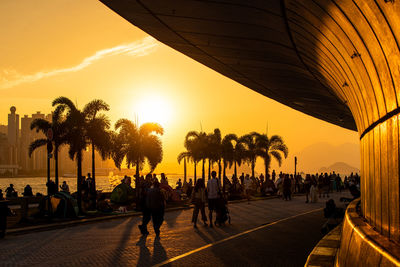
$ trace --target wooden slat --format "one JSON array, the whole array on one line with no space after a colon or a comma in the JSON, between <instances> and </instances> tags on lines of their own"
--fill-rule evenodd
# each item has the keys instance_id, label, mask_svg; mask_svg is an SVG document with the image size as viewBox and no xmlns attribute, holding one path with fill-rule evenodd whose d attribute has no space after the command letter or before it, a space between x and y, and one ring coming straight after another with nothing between
<instances>
[{"instance_id":1,"label":"wooden slat","mask_svg":"<svg viewBox=\"0 0 400 267\"><path fill-rule=\"evenodd\" d=\"M381 159L380 154L380 149L381 143L380 145L381 138L380 127L376 127L373 132L374 132L374 177L373 175L374 186L372 190L374 194L375 199L373 204L375 209L375 223L374 223L377 231L381 233L382 231L382 205L381 201L382 189L382 179L380 169L380 163Z\"/></svg>"},{"instance_id":2,"label":"wooden slat","mask_svg":"<svg viewBox=\"0 0 400 267\"><path fill-rule=\"evenodd\" d=\"M388 133L390 133L387 128L388 122L385 122L380 125L380 132L381 138L380 145L381 151L380 155L381 159L381 186L382 216L382 234L388 237L389 233L389 216L390 212L389 199L389 193L390 187L389 189L388 162Z\"/></svg>"}]
</instances>

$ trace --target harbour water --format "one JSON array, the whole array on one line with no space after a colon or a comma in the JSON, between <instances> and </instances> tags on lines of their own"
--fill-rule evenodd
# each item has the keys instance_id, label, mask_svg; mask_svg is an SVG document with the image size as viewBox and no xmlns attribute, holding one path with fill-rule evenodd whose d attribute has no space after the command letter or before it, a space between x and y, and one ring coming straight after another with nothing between
<instances>
[{"instance_id":1,"label":"harbour water","mask_svg":"<svg viewBox=\"0 0 400 267\"><path fill-rule=\"evenodd\" d=\"M15 189L18 193L19 196L22 196L23 189L28 183L32 188L34 194L39 193L46 194L47 190L46 186L47 178L45 177L15 177L11 178L0 178L0 187L3 191L5 197L5 189L10 185L8 184L13 184ZM119 184L123 176L111 176L96 176L96 189L104 192L108 192L112 191L115 186ZM59 177L60 186L63 181L66 181L69 186L71 192L75 192L77 187L77 183L76 178L72 177ZM177 182L180 177L183 183L183 175L177 174L167 175L169 185L175 188ZM158 173L157 176L160 180L160 176ZM134 183L132 181L132 187L134 187ZM188 175L188 179L193 177L189 176ZM54 180L54 176L50 179Z\"/></svg>"}]
</instances>

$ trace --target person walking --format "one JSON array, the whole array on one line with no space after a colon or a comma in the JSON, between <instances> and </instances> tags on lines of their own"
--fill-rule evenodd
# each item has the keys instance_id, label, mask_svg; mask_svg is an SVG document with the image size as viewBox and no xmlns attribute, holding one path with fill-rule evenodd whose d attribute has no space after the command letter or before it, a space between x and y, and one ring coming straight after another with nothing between
<instances>
[{"instance_id":1,"label":"person walking","mask_svg":"<svg viewBox=\"0 0 400 267\"><path fill-rule=\"evenodd\" d=\"M292 180L290 179L288 174L286 174L284 179L283 182L283 192L284 200L291 200L291 194Z\"/></svg>"},{"instance_id":2,"label":"person walking","mask_svg":"<svg viewBox=\"0 0 400 267\"><path fill-rule=\"evenodd\" d=\"M207 226L207 217L205 211L206 193L204 181L203 179L198 179L192 194L191 201L194 205L195 206L193 211L192 222L194 224L194 228L197 228L197 220L199 211L201 211L202 219L204 223L205 226Z\"/></svg>"},{"instance_id":3,"label":"person walking","mask_svg":"<svg viewBox=\"0 0 400 267\"><path fill-rule=\"evenodd\" d=\"M248 174L247 174L244 180L244 186L245 192L244 192L248 201L248 204L250 204L251 187L252 183L252 182Z\"/></svg>"},{"instance_id":4,"label":"person walking","mask_svg":"<svg viewBox=\"0 0 400 267\"><path fill-rule=\"evenodd\" d=\"M146 235L150 233L148 232L147 228L147 225L151 219L151 214L150 210L147 205L147 195L152 185L152 179L153 179L151 174L147 174L145 181L144 179L140 185L140 188L138 204L139 208L142 212L142 224L137 226L139 229L142 235Z\"/></svg>"},{"instance_id":5,"label":"person walking","mask_svg":"<svg viewBox=\"0 0 400 267\"><path fill-rule=\"evenodd\" d=\"M165 201L162 193L160 190L160 184L158 180L154 180L152 186L147 193L146 200L146 207L149 211L152 220L154 231L156 235L156 239L160 237L160 228L164 220ZM140 226L141 233L144 235L148 234L147 228L147 224L149 221L147 223Z\"/></svg>"},{"instance_id":6,"label":"person walking","mask_svg":"<svg viewBox=\"0 0 400 267\"><path fill-rule=\"evenodd\" d=\"M311 186L311 179L310 174L307 174L305 179L304 182L304 189L306 197L306 202L304 203L308 203L309 201L310 192Z\"/></svg>"},{"instance_id":7,"label":"person walking","mask_svg":"<svg viewBox=\"0 0 400 267\"><path fill-rule=\"evenodd\" d=\"M217 212L216 211L219 195L219 183L217 179L216 178L216 172L212 171L211 175L211 179L208 180L207 187L208 201L209 217L210 223L210 227L213 227L213 223L212 216L213 211Z\"/></svg>"}]
</instances>

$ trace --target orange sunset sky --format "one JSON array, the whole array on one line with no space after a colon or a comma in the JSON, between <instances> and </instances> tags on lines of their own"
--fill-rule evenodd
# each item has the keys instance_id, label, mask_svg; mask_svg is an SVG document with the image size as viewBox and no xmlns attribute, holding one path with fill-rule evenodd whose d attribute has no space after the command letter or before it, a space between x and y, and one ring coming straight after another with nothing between
<instances>
[{"instance_id":1,"label":"orange sunset sky","mask_svg":"<svg viewBox=\"0 0 400 267\"><path fill-rule=\"evenodd\" d=\"M159 42L138 28L132 25L98 1L44 0L40 1L24 0L1 0L0 5L0 114L0 124L7 124L7 114L11 105L15 105L20 115L51 111L51 101L57 96L66 96L77 102L79 107L96 98L104 99L112 109L107 113L113 123L120 118L134 119L137 114L139 122L152 121L160 122L166 131L163 137L164 159L155 172L184 172L175 159L184 150L183 141L187 131L193 130L210 132L217 127L221 129L223 135L230 133L241 135L252 131L265 132L268 124L268 135L278 134L283 137L289 148L289 156L280 170L293 172L293 157L308 147L320 143L336 146L344 144L358 145L358 133L341 128L306 115L271 100L239 84ZM299 158L298 170L311 171L309 166L314 165L318 168L342 160L338 153L325 156L325 162L310 162L309 158ZM359 154L347 160L350 165L359 168ZM258 161L257 170L263 171L262 160ZM271 167L278 169L275 163Z\"/></svg>"}]
</instances>

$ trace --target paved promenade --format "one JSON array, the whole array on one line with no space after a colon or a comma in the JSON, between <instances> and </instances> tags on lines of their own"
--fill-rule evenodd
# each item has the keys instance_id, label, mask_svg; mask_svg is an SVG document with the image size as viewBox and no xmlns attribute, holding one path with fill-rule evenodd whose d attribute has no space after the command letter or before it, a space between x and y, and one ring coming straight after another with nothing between
<instances>
[{"instance_id":1,"label":"paved promenade","mask_svg":"<svg viewBox=\"0 0 400 267\"><path fill-rule=\"evenodd\" d=\"M113 220L61 229L15 236L7 236L4 240L0 240L0 266L151 266L155 265L178 266L218 266L222 265L231 266L303 266L309 254L315 245L322 237L320 229L325 220L322 209L325 205L326 198L317 203L309 204L304 204L305 196L297 196L291 201L284 201L277 199L237 203L229 205L232 220L232 224L224 227L204 227L199 224L199 228L195 230L190 223L192 210L175 211L166 213L164 223L161 229L161 240L156 240L150 224L149 230L151 234L145 238L141 237L137 225L141 222L141 217L133 217ZM347 193L335 194L331 195L339 206L339 197L348 195Z\"/></svg>"}]
</instances>

